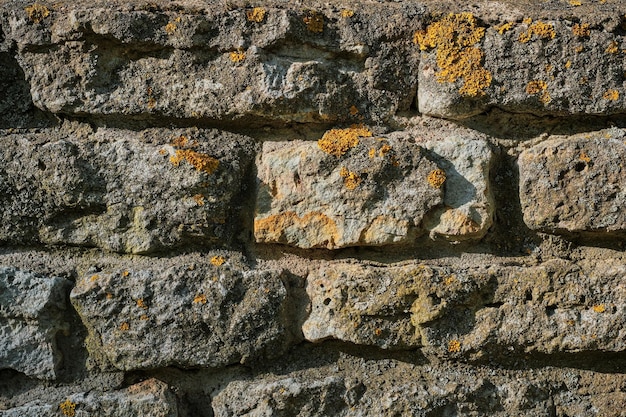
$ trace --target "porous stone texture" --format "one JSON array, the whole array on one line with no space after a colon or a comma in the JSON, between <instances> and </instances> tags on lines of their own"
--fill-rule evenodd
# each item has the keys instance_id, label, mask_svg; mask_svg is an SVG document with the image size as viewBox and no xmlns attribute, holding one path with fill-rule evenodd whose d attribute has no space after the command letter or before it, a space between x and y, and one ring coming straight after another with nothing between
<instances>
[{"instance_id":1,"label":"porous stone texture","mask_svg":"<svg viewBox=\"0 0 626 417\"><path fill-rule=\"evenodd\" d=\"M56 337L59 332L69 331L69 324L65 316L66 305L65 292L71 284L68 280L58 277L49 277L10 267L0 266L0 369L12 369L40 379L54 379L63 356L57 347Z\"/></svg>"},{"instance_id":2,"label":"porous stone texture","mask_svg":"<svg viewBox=\"0 0 626 417\"><path fill-rule=\"evenodd\" d=\"M290 304L288 283L280 270L242 270L242 264L217 256L203 264L180 265L165 269L101 271L82 276L71 294L71 301L89 331L88 348L95 357L103 358L119 370L131 370L175 366L183 368L206 367L219 367L260 358L280 355L297 337L293 323L289 320Z\"/></svg>"},{"instance_id":3,"label":"porous stone texture","mask_svg":"<svg viewBox=\"0 0 626 417\"><path fill-rule=\"evenodd\" d=\"M253 145L249 138L213 130L186 129L170 130L153 129L139 132L117 129L99 129L94 133L88 126L78 125L36 133L6 135L0 143L0 216L3 223L12 225L0 231L0 242L37 242L98 247L119 252L147 253L183 245L228 243L237 226L228 220L236 217L237 199L242 188L242 182L252 159Z\"/></svg>"},{"instance_id":4,"label":"porous stone texture","mask_svg":"<svg viewBox=\"0 0 626 417\"><path fill-rule=\"evenodd\" d=\"M626 150L625 133L623 129L613 129L563 138L557 138L540 143L524 151L519 157L520 187L520 200L524 214L524 221L531 228L554 233L601 233L606 236L615 235L623 235L626 230L626 213L624 209L626 202L626 172L623 165L626 160Z\"/></svg>"},{"instance_id":5,"label":"porous stone texture","mask_svg":"<svg viewBox=\"0 0 626 417\"><path fill-rule=\"evenodd\" d=\"M39 401L35 401L16 408L0 411L0 417L57 417L61 415L81 417L86 416L109 416L113 417L132 416L179 417L177 399L166 384L161 381L152 379L133 385L123 390L108 392L84 392L72 394L54 404L43 404Z\"/></svg>"},{"instance_id":6,"label":"porous stone texture","mask_svg":"<svg viewBox=\"0 0 626 417\"><path fill-rule=\"evenodd\" d=\"M256 242L284 243L304 248L324 247L329 249L360 245L379 245L408 242L424 231L421 224L427 212L440 204L443 199L443 184L431 184L428 179L430 174L439 169L436 164L427 159L421 147L392 139L378 138L361 138L343 154L330 154L321 149L321 145L315 142L265 143L257 169L259 181L254 228Z\"/></svg>"}]
</instances>

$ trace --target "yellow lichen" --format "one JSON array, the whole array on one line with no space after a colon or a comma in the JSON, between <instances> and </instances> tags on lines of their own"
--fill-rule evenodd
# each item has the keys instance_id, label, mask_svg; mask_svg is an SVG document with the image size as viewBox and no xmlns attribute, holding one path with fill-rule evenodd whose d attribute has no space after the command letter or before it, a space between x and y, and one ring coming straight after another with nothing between
<instances>
[{"instance_id":1,"label":"yellow lichen","mask_svg":"<svg viewBox=\"0 0 626 417\"><path fill-rule=\"evenodd\" d=\"M579 155L579 160L583 161L583 162L587 163L591 161L591 159L587 154L585 151L581 151Z\"/></svg>"},{"instance_id":2,"label":"yellow lichen","mask_svg":"<svg viewBox=\"0 0 626 417\"><path fill-rule=\"evenodd\" d=\"M202 206L205 204L204 200L204 196L200 194L197 194L192 197L194 201L195 201L197 205Z\"/></svg>"},{"instance_id":3,"label":"yellow lichen","mask_svg":"<svg viewBox=\"0 0 626 417\"><path fill-rule=\"evenodd\" d=\"M536 21L530 25L528 29L519 35L518 41L522 43L526 43L532 40L534 34L537 38L544 39L554 39L556 35L553 25L551 24L544 23L540 21Z\"/></svg>"},{"instance_id":4,"label":"yellow lichen","mask_svg":"<svg viewBox=\"0 0 626 417\"><path fill-rule=\"evenodd\" d=\"M336 157L342 157L348 150L357 146L359 142L359 137L372 137L372 132L363 127L354 126L346 129L332 129L325 132L321 139L318 140L318 145L321 150Z\"/></svg>"},{"instance_id":5,"label":"yellow lichen","mask_svg":"<svg viewBox=\"0 0 626 417\"><path fill-rule=\"evenodd\" d=\"M113 295L110 293L106 293L105 297L109 300L113 298Z\"/></svg>"},{"instance_id":6,"label":"yellow lichen","mask_svg":"<svg viewBox=\"0 0 626 417\"><path fill-rule=\"evenodd\" d=\"M144 321L149 320L149 318L146 314L142 314L140 317L140 320Z\"/></svg>"},{"instance_id":7,"label":"yellow lichen","mask_svg":"<svg viewBox=\"0 0 626 417\"><path fill-rule=\"evenodd\" d=\"M582 4L583 3L579 0L569 0L569 4L573 6L581 6Z\"/></svg>"},{"instance_id":8,"label":"yellow lichen","mask_svg":"<svg viewBox=\"0 0 626 417\"><path fill-rule=\"evenodd\" d=\"M340 171L340 175L344 180L344 185L347 189L352 190L358 187L362 180L355 172L352 172L343 166Z\"/></svg>"},{"instance_id":9,"label":"yellow lichen","mask_svg":"<svg viewBox=\"0 0 626 417\"><path fill-rule=\"evenodd\" d=\"M532 18L526 18L522 20L522 23L526 25L530 25L532 22Z\"/></svg>"},{"instance_id":10,"label":"yellow lichen","mask_svg":"<svg viewBox=\"0 0 626 417\"><path fill-rule=\"evenodd\" d=\"M354 15L354 11L349 9L343 9L342 11L341 9L340 16L343 18L348 18L353 16Z\"/></svg>"},{"instance_id":11,"label":"yellow lichen","mask_svg":"<svg viewBox=\"0 0 626 417\"><path fill-rule=\"evenodd\" d=\"M570 68L572 64L570 60L568 60L565 64L565 68L568 69Z\"/></svg>"},{"instance_id":12,"label":"yellow lichen","mask_svg":"<svg viewBox=\"0 0 626 417\"><path fill-rule=\"evenodd\" d=\"M126 270L122 272L122 276L124 277L128 277L130 274L130 272Z\"/></svg>"},{"instance_id":13,"label":"yellow lichen","mask_svg":"<svg viewBox=\"0 0 626 417\"><path fill-rule=\"evenodd\" d=\"M330 249L334 248L336 243L340 239L340 235L336 222L322 212L310 212L305 214L301 217L293 211L289 211L274 215L261 219L255 219L254 224L254 234L258 241L263 241L284 242L286 230L293 229L307 231L315 231L311 236L312 242L312 247L319 247L324 246Z\"/></svg>"},{"instance_id":14,"label":"yellow lichen","mask_svg":"<svg viewBox=\"0 0 626 417\"><path fill-rule=\"evenodd\" d=\"M358 108L356 106L352 105L349 110L350 115L353 116L357 115L359 112Z\"/></svg>"},{"instance_id":15,"label":"yellow lichen","mask_svg":"<svg viewBox=\"0 0 626 417\"><path fill-rule=\"evenodd\" d=\"M431 187L436 188L441 188L445 182L446 180L446 174L444 170L437 168L439 169L432 170L428 175L427 180Z\"/></svg>"},{"instance_id":16,"label":"yellow lichen","mask_svg":"<svg viewBox=\"0 0 626 417\"><path fill-rule=\"evenodd\" d=\"M590 25L587 23L582 23L580 24L575 24L572 28L572 32L574 36L582 38L585 37L589 37L590 35Z\"/></svg>"},{"instance_id":17,"label":"yellow lichen","mask_svg":"<svg viewBox=\"0 0 626 417\"><path fill-rule=\"evenodd\" d=\"M455 275L450 275L446 277L445 276L444 283L445 285L449 285L455 282L456 280L456 279Z\"/></svg>"},{"instance_id":18,"label":"yellow lichen","mask_svg":"<svg viewBox=\"0 0 626 417\"><path fill-rule=\"evenodd\" d=\"M198 294L194 297L193 302L195 304L205 304L207 303L207 299L205 294L199 293L201 294Z\"/></svg>"},{"instance_id":19,"label":"yellow lichen","mask_svg":"<svg viewBox=\"0 0 626 417\"><path fill-rule=\"evenodd\" d=\"M259 23L263 21L265 17L266 13L266 9L262 7L254 7L253 9L249 10L246 11L246 16L248 21Z\"/></svg>"},{"instance_id":20,"label":"yellow lichen","mask_svg":"<svg viewBox=\"0 0 626 417\"><path fill-rule=\"evenodd\" d=\"M243 50L239 49L240 50L230 52L229 57L231 61L237 63L242 61L246 58L246 54Z\"/></svg>"},{"instance_id":21,"label":"yellow lichen","mask_svg":"<svg viewBox=\"0 0 626 417\"><path fill-rule=\"evenodd\" d=\"M453 353L455 353L460 352L461 348L461 344L459 340L453 339L448 344L448 352Z\"/></svg>"},{"instance_id":22,"label":"yellow lichen","mask_svg":"<svg viewBox=\"0 0 626 417\"><path fill-rule=\"evenodd\" d=\"M95 282L99 277L98 275L93 275L90 277L90 281L92 282Z\"/></svg>"},{"instance_id":23,"label":"yellow lichen","mask_svg":"<svg viewBox=\"0 0 626 417\"><path fill-rule=\"evenodd\" d=\"M380 337L381 336L383 332L382 329L378 328L377 327L374 331L374 334L378 337Z\"/></svg>"},{"instance_id":24,"label":"yellow lichen","mask_svg":"<svg viewBox=\"0 0 626 417\"><path fill-rule=\"evenodd\" d=\"M551 97L547 91L547 83L542 80L535 80L529 82L526 87L526 93L532 95L540 93L542 94L539 98L540 101L545 104L549 103L551 101Z\"/></svg>"},{"instance_id":25,"label":"yellow lichen","mask_svg":"<svg viewBox=\"0 0 626 417\"><path fill-rule=\"evenodd\" d=\"M176 150L176 154L170 157L170 162L175 166L179 166L182 161L185 160L199 171L203 171L211 175L219 166L219 160L216 159L208 155L191 150Z\"/></svg>"},{"instance_id":26,"label":"yellow lichen","mask_svg":"<svg viewBox=\"0 0 626 417\"><path fill-rule=\"evenodd\" d=\"M615 41L611 41L610 45L607 47L606 52L612 54L617 54L619 51L618 43Z\"/></svg>"},{"instance_id":27,"label":"yellow lichen","mask_svg":"<svg viewBox=\"0 0 626 417\"><path fill-rule=\"evenodd\" d=\"M128 331L130 328L130 324L127 322L123 322L120 326L120 330L123 331Z\"/></svg>"},{"instance_id":28,"label":"yellow lichen","mask_svg":"<svg viewBox=\"0 0 626 417\"><path fill-rule=\"evenodd\" d=\"M25 10L29 19L30 20L35 23L38 24L50 15L50 11L46 6L41 4L36 3L26 7Z\"/></svg>"},{"instance_id":29,"label":"yellow lichen","mask_svg":"<svg viewBox=\"0 0 626 417\"><path fill-rule=\"evenodd\" d=\"M173 35L177 28L177 25L173 22L168 22L168 23L164 28L165 32L169 35Z\"/></svg>"},{"instance_id":30,"label":"yellow lichen","mask_svg":"<svg viewBox=\"0 0 626 417\"><path fill-rule=\"evenodd\" d=\"M65 401L59 404L59 409L61 410L62 414L68 417L74 417L75 415L75 409L77 404L68 399L65 400Z\"/></svg>"},{"instance_id":31,"label":"yellow lichen","mask_svg":"<svg viewBox=\"0 0 626 417\"><path fill-rule=\"evenodd\" d=\"M619 99L619 93L618 91L613 89L608 89L603 95L604 100L615 101Z\"/></svg>"},{"instance_id":32,"label":"yellow lichen","mask_svg":"<svg viewBox=\"0 0 626 417\"><path fill-rule=\"evenodd\" d=\"M546 73L550 73L553 69L553 65L549 64L544 67Z\"/></svg>"},{"instance_id":33,"label":"yellow lichen","mask_svg":"<svg viewBox=\"0 0 626 417\"><path fill-rule=\"evenodd\" d=\"M584 51L584 46L580 45L576 47L575 50L576 53L580 53Z\"/></svg>"},{"instance_id":34,"label":"yellow lichen","mask_svg":"<svg viewBox=\"0 0 626 417\"><path fill-rule=\"evenodd\" d=\"M303 18L303 22L304 22L308 31L315 33L322 33L324 26L324 17L322 14L315 11L309 11L307 15Z\"/></svg>"},{"instance_id":35,"label":"yellow lichen","mask_svg":"<svg viewBox=\"0 0 626 417\"><path fill-rule=\"evenodd\" d=\"M137 307L144 309L147 309L148 307L143 298L140 298L136 300Z\"/></svg>"},{"instance_id":36,"label":"yellow lichen","mask_svg":"<svg viewBox=\"0 0 626 417\"><path fill-rule=\"evenodd\" d=\"M156 99L153 97L149 97L147 101L147 107L150 109L156 108L155 107L157 103Z\"/></svg>"},{"instance_id":37,"label":"yellow lichen","mask_svg":"<svg viewBox=\"0 0 626 417\"><path fill-rule=\"evenodd\" d=\"M368 152L369 158L372 159L376 156L376 149L374 148L370 148Z\"/></svg>"},{"instance_id":38,"label":"yellow lichen","mask_svg":"<svg viewBox=\"0 0 626 417\"><path fill-rule=\"evenodd\" d=\"M379 151L379 156L382 157L386 156L388 153L392 151L392 147L390 145L386 144L384 144Z\"/></svg>"},{"instance_id":39,"label":"yellow lichen","mask_svg":"<svg viewBox=\"0 0 626 417\"><path fill-rule=\"evenodd\" d=\"M593 310L597 313L604 313L605 311L605 305L603 304L598 304L600 305L595 305L593 306Z\"/></svg>"},{"instance_id":40,"label":"yellow lichen","mask_svg":"<svg viewBox=\"0 0 626 417\"><path fill-rule=\"evenodd\" d=\"M495 29L499 34L503 34L511 29L514 25L514 23L512 22L508 22L501 25L495 27Z\"/></svg>"},{"instance_id":41,"label":"yellow lichen","mask_svg":"<svg viewBox=\"0 0 626 417\"><path fill-rule=\"evenodd\" d=\"M182 135L181 135L177 137L171 142L172 146L179 147L185 147L188 143L188 139L186 136Z\"/></svg>"},{"instance_id":42,"label":"yellow lichen","mask_svg":"<svg viewBox=\"0 0 626 417\"><path fill-rule=\"evenodd\" d=\"M485 89L491 85L492 77L491 73L482 66L483 54L482 50L473 46L481 41L485 32L485 28L477 26L476 18L470 13L462 13L460 14L450 14L446 17L432 24L424 31L419 31L414 34L413 41L418 44L421 50L426 50L436 48L437 52L436 60L439 70L436 74L437 81L441 83L452 83L461 79L465 82L458 92L462 95L472 97L485 95Z\"/></svg>"},{"instance_id":43,"label":"yellow lichen","mask_svg":"<svg viewBox=\"0 0 626 417\"><path fill-rule=\"evenodd\" d=\"M226 260L223 256L219 255L220 256L214 256L210 259L210 263L215 266L219 266L218 267L222 265L226 262Z\"/></svg>"}]
</instances>

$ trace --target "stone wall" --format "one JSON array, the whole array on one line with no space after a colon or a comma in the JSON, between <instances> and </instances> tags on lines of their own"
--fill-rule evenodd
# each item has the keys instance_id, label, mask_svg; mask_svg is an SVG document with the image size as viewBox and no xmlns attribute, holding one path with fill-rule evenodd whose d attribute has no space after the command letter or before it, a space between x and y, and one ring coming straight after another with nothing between
<instances>
[{"instance_id":1,"label":"stone wall","mask_svg":"<svg viewBox=\"0 0 626 417\"><path fill-rule=\"evenodd\" d=\"M234 1L108 1L37 3L3 0L0 9L0 416L623 416L626 403L626 110L626 2L617 0L475 1L242 2Z\"/></svg>"}]
</instances>

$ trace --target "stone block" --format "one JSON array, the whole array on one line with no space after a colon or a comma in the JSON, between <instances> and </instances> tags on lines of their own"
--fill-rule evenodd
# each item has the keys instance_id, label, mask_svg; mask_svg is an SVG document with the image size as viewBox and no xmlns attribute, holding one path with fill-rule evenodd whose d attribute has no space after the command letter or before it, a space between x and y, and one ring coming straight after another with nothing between
<instances>
[{"instance_id":1,"label":"stone block","mask_svg":"<svg viewBox=\"0 0 626 417\"><path fill-rule=\"evenodd\" d=\"M57 369L63 357L57 347L56 337L59 332L70 331L65 315L66 305L66 293L72 283L60 277L47 277L14 268L1 266L0 271L0 369L9 368L40 379L56 379Z\"/></svg>"},{"instance_id":2,"label":"stone block","mask_svg":"<svg viewBox=\"0 0 626 417\"><path fill-rule=\"evenodd\" d=\"M13 227L0 229L0 240L18 244L32 243L61 244L102 248L116 252L147 253L183 245L212 245L228 243L238 226L237 213L238 201L244 178L253 158L254 146L250 138L212 130L182 130L154 129L138 132L115 129L100 129L96 134L83 126L68 132L62 129L32 134L8 134L0 142L0 161L3 167L0 171L0 219Z\"/></svg>"},{"instance_id":3,"label":"stone block","mask_svg":"<svg viewBox=\"0 0 626 417\"><path fill-rule=\"evenodd\" d=\"M623 165L626 160L626 151L625 134L621 129L613 128L608 130L564 138L550 139L522 152L518 161L520 177L520 200L526 224L532 229L552 233L575 234L602 236L623 235L626 230L626 213L623 208L626 204L626 172Z\"/></svg>"},{"instance_id":4,"label":"stone block","mask_svg":"<svg viewBox=\"0 0 626 417\"><path fill-rule=\"evenodd\" d=\"M71 293L71 301L89 331L88 349L95 359L103 358L116 368L124 371L174 366L182 368L221 367L250 360L280 355L296 338L294 328L287 315L290 310L289 289L280 270L243 270L230 266L230 261L219 256L204 264L173 266L167 269L121 270L103 271L83 276Z\"/></svg>"}]
</instances>

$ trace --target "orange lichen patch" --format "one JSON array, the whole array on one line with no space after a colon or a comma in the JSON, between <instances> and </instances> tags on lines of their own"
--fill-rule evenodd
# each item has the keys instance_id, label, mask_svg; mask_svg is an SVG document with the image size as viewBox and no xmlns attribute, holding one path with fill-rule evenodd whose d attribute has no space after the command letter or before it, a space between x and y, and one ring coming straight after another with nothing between
<instances>
[{"instance_id":1,"label":"orange lichen patch","mask_svg":"<svg viewBox=\"0 0 626 417\"><path fill-rule=\"evenodd\" d=\"M386 156L388 153L392 151L392 147L390 145L386 144L385 144L380 148L379 152L379 156L382 157Z\"/></svg>"},{"instance_id":2,"label":"orange lichen patch","mask_svg":"<svg viewBox=\"0 0 626 417\"><path fill-rule=\"evenodd\" d=\"M552 71L553 69L553 65L549 64L544 67L546 73L548 73Z\"/></svg>"},{"instance_id":3,"label":"orange lichen patch","mask_svg":"<svg viewBox=\"0 0 626 417\"><path fill-rule=\"evenodd\" d=\"M445 276L444 283L445 285L449 285L455 282L456 280L456 279L455 275L450 275L446 277Z\"/></svg>"},{"instance_id":4,"label":"orange lichen patch","mask_svg":"<svg viewBox=\"0 0 626 417\"><path fill-rule=\"evenodd\" d=\"M324 26L324 15L315 11L309 11L307 15L303 18L303 22L304 22L308 31L315 33L322 33Z\"/></svg>"},{"instance_id":5,"label":"orange lichen patch","mask_svg":"<svg viewBox=\"0 0 626 417\"><path fill-rule=\"evenodd\" d=\"M195 304L205 304L207 303L207 299L205 294L199 293L194 297L193 302Z\"/></svg>"},{"instance_id":6,"label":"orange lichen patch","mask_svg":"<svg viewBox=\"0 0 626 417\"><path fill-rule=\"evenodd\" d=\"M376 155L376 149L374 148L370 148L368 152L368 155L370 159L374 158Z\"/></svg>"},{"instance_id":7,"label":"orange lichen patch","mask_svg":"<svg viewBox=\"0 0 626 417\"><path fill-rule=\"evenodd\" d=\"M349 110L350 115L353 116L357 115L359 112L358 108L356 106L352 105Z\"/></svg>"},{"instance_id":8,"label":"orange lichen patch","mask_svg":"<svg viewBox=\"0 0 626 417\"><path fill-rule=\"evenodd\" d=\"M181 135L177 137L171 142L172 146L180 147L184 147L188 144L188 140L189 141L187 137L183 135Z\"/></svg>"},{"instance_id":9,"label":"orange lichen patch","mask_svg":"<svg viewBox=\"0 0 626 417\"><path fill-rule=\"evenodd\" d=\"M501 35L510 30L514 25L514 23L512 22L508 22L501 25L495 27L495 30Z\"/></svg>"},{"instance_id":10,"label":"orange lichen patch","mask_svg":"<svg viewBox=\"0 0 626 417\"><path fill-rule=\"evenodd\" d=\"M242 61L246 58L246 54L243 50L239 49L240 50L229 52L229 57L231 61L237 63Z\"/></svg>"},{"instance_id":11,"label":"orange lichen patch","mask_svg":"<svg viewBox=\"0 0 626 417\"><path fill-rule=\"evenodd\" d=\"M286 229L293 229L305 231L311 231L314 235L315 241L312 246L325 246L329 248L335 247L335 243L339 240L339 235L336 223L326 215L320 212L310 212L301 217L294 212L284 212L284 213L273 215L263 219L255 219L254 224L254 229L255 237L260 240L277 242L284 241L284 237Z\"/></svg>"},{"instance_id":12,"label":"orange lichen patch","mask_svg":"<svg viewBox=\"0 0 626 417\"><path fill-rule=\"evenodd\" d=\"M265 17L266 13L266 9L262 7L256 7L254 8L246 11L246 16L248 21L253 22L259 23L263 21Z\"/></svg>"},{"instance_id":13,"label":"orange lichen patch","mask_svg":"<svg viewBox=\"0 0 626 417\"><path fill-rule=\"evenodd\" d=\"M210 259L210 263L215 266L219 266L218 267L222 265L226 262L226 260L223 256L219 255L220 256L214 256Z\"/></svg>"},{"instance_id":14,"label":"orange lichen patch","mask_svg":"<svg viewBox=\"0 0 626 417\"><path fill-rule=\"evenodd\" d=\"M374 333L377 337L381 336L383 332L382 333L382 329L378 328L377 327L374 331Z\"/></svg>"},{"instance_id":15,"label":"orange lichen patch","mask_svg":"<svg viewBox=\"0 0 626 417\"><path fill-rule=\"evenodd\" d=\"M107 298L105 299L109 299L109 300L113 298L113 295L110 293L106 293L105 297Z\"/></svg>"},{"instance_id":16,"label":"orange lichen patch","mask_svg":"<svg viewBox=\"0 0 626 417\"><path fill-rule=\"evenodd\" d=\"M532 23L527 30L519 35L518 41L522 43L526 43L532 40L533 36L535 36L540 39L555 39L556 33L552 24L547 24L540 21L535 21L537 22Z\"/></svg>"},{"instance_id":17,"label":"orange lichen patch","mask_svg":"<svg viewBox=\"0 0 626 417\"><path fill-rule=\"evenodd\" d=\"M95 282L99 277L98 275L93 275L90 277L90 281L92 282Z\"/></svg>"},{"instance_id":18,"label":"orange lichen patch","mask_svg":"<svg viewBox=\"0 0 626 417\"><path fill-rule=\"evenodd\" d=\"M460 352L461 348L461 344L458 340L454 339L448 343L448 352L453 353L455 353Z\"/></svg>"},{"instance_id":19,"label":"orange lichen patch","mask_svg":"<svg viewBox=\"0 0 626 417\"><path fill-rule=\"evenodd\" d=\"M156 106L157 102L155 98L153 97L149 97L147 102L147 106L149 109L153 109Z\"/></svg>"},{"instance_id":20,"label":"orange lichen patch","mask_svg":"<svg viewBox=\"0 0 626 417\"><path fill-rule=\"evenodd\" d=\"M202 206L205 204L204 200L204 196L200 194L197 194L192 197L192 198L196 203L198 206Z\"/></svg>"},{"instance_id":21,"label":"orange lichen patch","mask_svg":"<svg viewBox=\"0 0 626 417\"><path fill-rule=\"evenodd\" d=\"M532 22L532 18L526 18L522 20L522 23L526 25L530 25Z\"/></svg>"},{"instance_id":22,"label":"orange lichen patch","mask_svg":"<svg viewBox=\"0 0 626 417\"><path fill-rule=\"evenodd\" d=\"M164 28L165 32L169 35L173 35L177 28L177 25L173 22L168 22L168 23Z\"/></svg>"},{"instance_id":23,"label":"orange lichen patch","mask_svg":"<svg viewBox=\"0 0 626 417\"><path fill-rule=\"evenodd\" d=\"M529 82L526 87L526 93L532 95L537 94L541 92L540 101L545 104L551 101L551 97L547 91L547 83L542 80L535 80Z\"/></svg>"},{"instance_id":24,"label":"orange lichen patch","mask_svg":"<svg viewBox=\"0 0 626 417\"><path fill-rule=\"evenodd\" d=\"M450 14L446 17L428 26L427 30L415 32L413 39L414 43L418 44L421 50L437 48L437 55L436 59L439 70L436 74L437 81L441 83L452 83L461 78L464 82L463 86L458 90L461 95L473 97L485 95L485 89L491 85L492 77L491 73L482 66L482 61L484 56L483 51L473 46L481 41L484 36L485 28L477 26L476 18L470 13L463 13L459 14Z\"/></svg>"},{"instance_id":25,"label":"orange lichen patch","mask_svg":"<svg viewBox=\"0 0 626 417\"><path fill-rule=\"evenodd\" d=\"M59 404L59 410L60 408L62 414L68 417L74 417L75 415L75 409L77 404L68 399L65 400L65 401Z\"/></svg>"},{"instance_id":26,"label":"orange lichen patch","mask_svg":"<svg viewBox=\"0 0 626 417\"><path fill-rule=\"evenodd\" d=\"M575 52L578 53L580 53L584 51L584 46L580 45L575 48Z\"/></svg>"},{"instance_id":27,"label":"orange lichen patch","mask_svg":"<svg viewBox=\"0 0 626 417\"><path fill-rule=\"evenodd\" d=\"M50 15L50 11L46 6L41 4L36 3L26 7L25 10L29 19L30 20L35 23L38 24Z\"/></svg>"},{"instance_id":28,"label":"orange lichen patch","mask_svg":"<svg viewBox=\"0 0 626 417\"><path fill-rule=\"evenodd\" d=\"M123 322L120 326L120 330L123 331L128 331L130 328L130 324L127 322Z\"/></svg>"},{"instance_id":29,"label":"orange lichen patch","mask_svg":"<svg viewBox=\"0 0 626 417\"><path fill-rule=\"evenodd\" d=\"M589 163L591 160L591 159L587 154L585 151L581 151L579 155L579 160L585 162L585 163Z\"/></svg>"},{"instance_id":30,"label":"orange lichen patch","mask_svg":"<svg viewBox=\"0 0 626 417\"><path fill-rule=\"evenodd\" d=\"M565 64L565 68L568 69L570 68L572 64L570 60L568 60Z\"/></svg>"},{"instance_id":31,"label":"orange lichen patch","mask_svg":"<svg viewBox=\"0 0 626 417\"><path fill-rule=\"evenodd\" d=\"M575 6L581 6L582 4L583 3L579 0L570 0L569 3L570 5Z\"/></svg>"},{"instance_id":32,"label":"orange lichen patch","mask_svg":"<svg viewBox=\"0 0 626 417\"><path fill-rule=\"evenodd\" d=\"M615 101L619 99L619 93L618 91L613 89L608 89L603 95L603 99L611 101Z\"/></svg>"},{"instance_id":33,"label":"orange lichen patch","mask_svg":"<svg viewBox=\"0 0 626 417\"><path fill-rule=\"evenodd\" d=\"M143 298L139 298L141 299L137 299L136 302L137 307L144 309L147 309L148 307Z\"/></svg>"},{"instance_id":34,"label":"orange lichen patch","mask_svg":"<svg viewBox=\"0 0 626 417\"><path fill-rule=\"evenodd\" d=\"M343 18L348 18L353 16L354 15L354 11L349 9L343 9L342 11L341 9L340 16Z\"/></svg>"},{"instance_id":35,"label":"orange lichen patch","mask_svg":"<svg viewBox=\"0 0 626 417\"><path fill-rule=\"evenodd\" d=\"M615 41L611 41L610 45L607 47L606 52L612 54L617 54L619 51L618 43Z\"/></svg>"},{"instance_id":36,"label":"orange lichen patch","mask_svg":"<svg viewBox=\"0 0 626 417\"><path fill-rule=\"evenodd\" d=\"M159 152L160 155L164 155L168 154L167 150L165 149L160 149Z\"/></svg>"},{"instance_id":37,"label":"orange lichen patch","mask_svg":"<svg viewBox=\"0 0 626 417\"><path fill-rule=\"evenodd\" d=\"M575 36L580 38L589 37L590 35L590 27L589 23L583 23L579 24L575 24L572 28L572 32Z\"/></svg>"},{"instance_id":38,"label":"orange lichen patch","mask_svg":"<svg viewBox=\"0 0 626 417\"><path fill-rule=\"evenodd\" d=\"M427 180L431 187L436 188L441 188L445 182L446 180L446 174L444 170L437 168L439 169L432 170L428 175Z\"/></svg>"},{"instance_id":39,"label":"orange lichen patch","mask_svg":"<svg viewBox=\"0 0 626 417\"><path fill-rule=\"evenodd\" d=\"M603 313L606 311L605 306L604 304L598 304L600 305L595 305L591 308L597 313Z\"/></svg>"},{"instance_id":40,"label":"orange lichen patch","mask_svg":"<svg viewBox=\"0 0 626 417\"><path fill-rule=\"evenodd\" d=\"M121 277L128 277L130 274L130 272L126 270L124 271L123 271L121 275L123 276Z\"/></svg>"},{"instance_id":41,"label":"orange lichen patch","mask_svg":"<svg viewBox=\"0 0 626 417\"><path fill-rule=\"evenodd\" d=\"M318 145L321 150L336 157L342 157L348 150L357 146L359 142L359 137L372 137L372 132L365 128L352 126L354 127L343 129L333 129L326 131L320 140L318 140Z\"/></svg>"},{"instance_id":42,"label":"orange lichen patch","mask_svg":"<svg viewBox=\"0 0 626 417\"><path fill-rule=\"evenodd\" d=\"M143 314L138 318L143 321L149 320L149 318L146 314Z\"/></svg>"},{"instance_id":43,"label":"orange lichen patch","mask_svg":"<svg viewBox=\"0 0 626 417\"><path fill-rule=\"evenodd\" d=\"M170 162L175 166L179 166L182 161L185 160L199 171L203 171L211 175L219 167L219 160L216 159L208 155L191 150L176 150L176 154L170 157Z\"/></svg>"},{"instance_id":44,"label":"orange lichen patch","mask_svg":"<svg viewBox=\"0 0 626 417\"><path fill-rule=\"evenodd\" d=\"M340 171L340 175L344 180L344 184L347 189L352 190L358 187L362 180L355 172L352 172L343 166Z\"/></svg>"}]
</instances>

